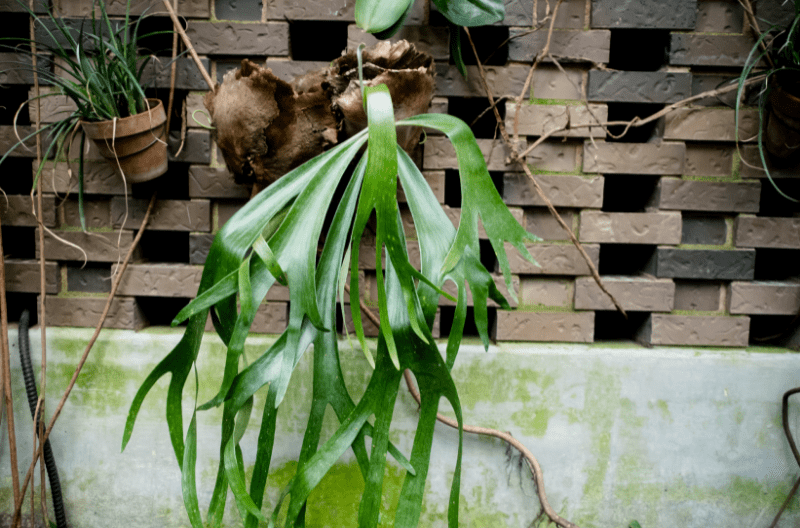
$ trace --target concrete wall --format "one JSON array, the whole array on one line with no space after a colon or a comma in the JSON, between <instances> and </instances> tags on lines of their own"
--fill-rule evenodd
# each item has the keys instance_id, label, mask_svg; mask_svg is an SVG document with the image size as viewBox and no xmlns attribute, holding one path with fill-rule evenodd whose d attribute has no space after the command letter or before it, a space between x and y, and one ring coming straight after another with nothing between
<instances>
[{"instance_id":1,"label":"concrete wall","mask_svg":"<svg viewBox=\"0 0 800 528\"><path fill-rule=\"evenodd\" d=\"M780 399L783 392L797 385L800 356L777 349L727 349L506 343L486 351L476 344L464 345L454 371L468 423L508 430L534 452L543 467L548 498L558 512L583 527L622 527L635 518L644 527L768 526L799 473L781 429ZM155 527L189 526L180 495L180 474L168 440L163 408L166 380L146 399L129 447L120 454L122 430L132 395L153 365L180 339L177 331L152 329L137 333L119 330L103 331L51 438L58 462L71 526L110 528L120 526ZM539 509L526 467L498 440L466 436L465 440L461 527L529 527ZM296 372L278 419L279 429L267 497L270 505L288 479L298 453L311 393L308 354ZM308 527L354 527L361 476L352 458L344 458L312 497ZM446 504L455 459L456 433L444 426L438 427L421 526L444 526ZM51 414L92 331L86 329L49 329L47 408ZM200 413L198 480L202 504L208 502L217 465L218 412ZM225 350L214 336L207 335L200 356L201 401L212 397ZM31 429L16 358L12 370L21 471L29 465ZM393 440L406 454L410 449L417 407L403 389L396 405ZM355 387L364 386L370 374L361 353L350 351L344 342L342 353L346 379ZM0 464L0 511L8 511L12 502L8 463ZM392 464L387 475L386 509L390 509L402 483L402 471ZM246 355L251 361L273 341L270 337L252 335ZM252 465L258 410L243 443L245 462ZM800 522L800 501L794 499L784 517L783 525ZM38 363L38 329L31 330L34 363ZM227 526L240 525L234 506L229 504ZM8 441L0 439L0 459L8 461ZM185 404L191 407L194 389L187 386ZM790 418L795 432L800 413L793 411ZM336 421L331 419L326 430L332 432Z\"/></svg>"}]
</instances>

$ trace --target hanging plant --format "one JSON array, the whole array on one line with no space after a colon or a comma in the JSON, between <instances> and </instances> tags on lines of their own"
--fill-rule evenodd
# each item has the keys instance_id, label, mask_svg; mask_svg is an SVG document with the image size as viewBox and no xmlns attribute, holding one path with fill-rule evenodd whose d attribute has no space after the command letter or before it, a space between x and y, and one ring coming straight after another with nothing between
<instances>
[{"instance_id":1,"label":"hanging plant","mask_svg":"<svg viewBox=\"0 0 800 528\"><path fill-rule=\"evenodd\" d=\"M419 115L395 123L391 97L386 85L365 88L364 101L369 127L295 169L259 193L224 225L211 246L196 299L177 315L174 324L189 320L183 338L146 378L132 402L123 437L123 450L131 437L138 412L151 387L166 374L172 375L166 401L168 431L181 472L184 502L193 527L206 526L201 516L196 485L197 412L222 406L220 461L206 522L213 527L221 523L229 488L247 528L266 521L274 527L282 506L287 503L285 526L303 525L305 505L313 489L347 450L352 448L366 484L359 508L359 527L377 526L382 494L382 481L388 454L404 468L405 476L394 524L415 527L419 520L439 401L443 396L450 404L459 422L459 446L452 483L448 517L449 526L457 527L461 460L461 405L450 371L459 349L467 313L467 286L473 296L475 324L486 347L489 343L487 301L491 298L505 308L508 304L479 258L478 221L482 222L511 292L511 276L504 245L509 242L532 261L524 242L538 240L519 225L498 195L470 127L455 117L438 114ZM352 300L361 297L358 276L359 249L368 222L373 215L376 220L376 255L380 333L374 353L365 338L358 302L351 302L351 315L361 348L374 369L363 397L354 402L342 377L335 329L337 296L341 298L348 283ZM276 429L276 417L294 369L310 345L314 345L313 402L295 475L277 504L263 505ZM396 127L428 127L448 135L457 153L463 203L460 223L456 230L412 160L398 144ZM199 351L209 310L217 332L227 348L225 368L215 397L194 407L185 438L182 415L183 391ZM259 358L240 370L240 357L257 309L275 283L289 285L290 309L287 330ZM400 379L405 368L415 374L421 394L420 415L411 452L403 455L388 439ZM266 393L252 476L248 485L240 442L246 430L258 390ZM455 315L444 358L430 333L440 294L456 301ZM399 180L416 227L421 259L419 271L410 264L396 197ZM341 423L332 437L320 445L322 418L329 404ZM340 202L331 204L338 185L366 142L367 147L351 176ZM446 280L457 286L456 299L441 291ZM323 226L329 207L336 211L323 238ZM372 437L369 449L364 437Z\"/></svg>"}]
</instances>

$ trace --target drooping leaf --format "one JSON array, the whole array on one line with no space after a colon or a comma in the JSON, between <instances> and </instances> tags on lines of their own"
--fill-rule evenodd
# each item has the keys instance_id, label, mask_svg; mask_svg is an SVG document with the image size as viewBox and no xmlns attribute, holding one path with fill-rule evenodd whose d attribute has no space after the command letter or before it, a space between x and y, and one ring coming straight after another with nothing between
<instances>
[{"instance_id":1,"label":"drooping leaf","mask_svg":"<svg viewBox=\"0 0 800 528\"><path fill-rule=\"evenodd\" d=\"M366 32L371 33L376 33L383 32L392 27L397 27L398 21L403 21L414 0L395 0L388 2L384 0L356 0L355 9L355 19L358 26Z\"/></svg>"},{"instance_id":2,"label":"drooping leaf","mask_svg":"<svg viewBox=\"0 0 800 528\"><path fill-rule=\"evenodd\" d=\"M503 0L433 0L436 7L450 22L458 26L474 27L494 24L504 19L505 11Z\"/></svg>"}]
</instances>

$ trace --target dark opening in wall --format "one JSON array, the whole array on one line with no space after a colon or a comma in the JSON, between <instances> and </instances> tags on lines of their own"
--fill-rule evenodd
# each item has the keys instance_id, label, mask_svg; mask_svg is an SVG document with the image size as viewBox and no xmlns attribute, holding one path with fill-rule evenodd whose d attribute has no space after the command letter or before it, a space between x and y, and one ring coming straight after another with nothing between
<instances>
[{"instance_id":1,"label":"dark opening in wall","mask_svg":"<svg viewBox=\"0 0 800 528\"><path fill-rule=\"evenodd\" d=\"M183 104L188 94L188 90L181 90L175 89L172 111L172 117L170 121L170 131L180 131L183 121ZM169 86L158 88L150 88L144 91L148 98L156 98L161 99L165 113L167 113L169 97ZM197 120L204 124L208 123L202 115L197 115ZM187 115L188 122L193 125L195 124L191 115ZM176 152L177 146L170 150Z\"/></svg>"},{"instance_id":2,"label":"dark opening in wall","mask_svg":"<svg viewBox=\"0 0 800 528\"><path fill-rule=\"evenodd\" d=\"M599 267L599 273L602 275L638 275L645 271L646 265L655 252L656 246L652 245L622 244L601 244L600 248Z\"/></svg>"},{"instance_id":3,"label":"dark opening in wall","mask_svg":"<svg viewBox=\"0 0 800 528\"><path fill-rule=\"evenodd\" d=\"M28 86L14 85L0 87L0 97L4 103L0 107L0 125L13 125L15 116L21 105L29 99L29 93ZM15 122L19 126L25 126L30 125L30 108L36 108L27 105L19 111ZM8 68L10 64L4 63L0 63L0 69ZM31 140L28 144L35 145L35 140ZM16 142L16 137L13 141Z\"/></svg>"},{"instance_id":4,"label":"dark opening in wall","mask_svg":"<svg viewBox=\"0 0 800 528\"><path fill-rule=\"evenodd\" d=\"M160 297L137 297L136 301L143 313L146 321L152 326L170 326L175 316L188 304L189 300L184 298ZM184 321L180 326L184 326L188 323Z\"/></svg>"},{"instance_id":5,"label":"dark opening in wall","mask_svg":"<svg viewBox=\"0 0 800 528\"><path fill-rule=\"evenodd\" d=\"M168 172L159 177L152 180L132 185L132 197L149 201L154 192L158 191L157 200L163 200L167 199L176 200L189 200L188 177L189 163L173 163L169 164Z\"/></svg>"},{"instance_id":6,"label":"dark opening in wall","mask_svg":"<svg viewBox=\"0 0 800 528\"><path fill-rule=\"evenodd\" d=\"M644 212L654 193L659 180L659 176L625 175L604 175L604 182L602 211L611 212Z\"/></svg>"},{"instance_id":7,"label":"dark opening in wall","mask_svg":"<svg viewBox=\"0 0 800 528\"><path fill-rule=\"evenodd\" d=\"M629 122L637 117L643 119L663 109L664 105L648 103L608 103L608 122ZM660 129L660 120L655 120L642 126L629 128L622 137L617 138L610 135L606 136L606 141L612 142L615 141L627 143L646 143L652 138L658 137L662 135ZM625 131L625 126L611 126L608 131L615 136L617 136Z\"/></svg>"},{"instance_id":8,"label":"dark opening in wall","mask_svg":"<svg viewBox=\"0 0 800 528\"><path fill-rule=\"evenodd\" d=\"M461 201L462 197L460 185L460 179L458 171L455 169L445 170L445 181L444 204L453 207L461 208Z\"/></svg>"},{"instance_id":9,"label":"dark opening in wall","mask_svg":"<svg viewBox=\"0 0 800 528\"><path fill-rule=\"evenodd\" d=\"M139 42L142 50L142 54L151 54L161 57L172 57L173 34L172 36L173 24L169 17L155 16L145 16L140 19L138 33L140 38Z\"/></svg>"},{"instance_id":10,"label":"dark opening in wall","mask_svg":"<svg viewBox=\"0 0 800 528\"><path fill-rule=\"evenodd\" d=\"M449 108L448 113L459 118L468 124L477 138L485 138L492 139L497 138L500 142L496 118L493 110L488 110L489 104L486 98L480 98L472 97L468 98L458 97L451 97L449 100ZM501 118L505 119L505 102L501 101L497 105Z\"/></svg>"},{"instance_id":11,"label":"dark opening in wall","mask_svg":"<svg viewBox=\"0 0 800 528\"><path fill-rule=\"evenodd\" d=\"M2 226L2 239L4 255L8 258L21 259L32 259L36 257L36 236L34 227Z\"/></svg>"},{"instance_id":12,"label":"dark opening in wall","mask_svg":"<svg viewBox=\"0 0 800 528\"><path fill-rule=\"evenodd\" d=\"M4 39L8 39L7 45L16 47L21 50L30 50L30 46L26 43L30 40L29 17L28 13L10 13L4 12L2 17L0 17L0 30ZM0 69L10 68L10 64L1 64ZM8 52L13 50L5 49L2 52ZM28 6L27 1L23 5Z\"/></svg>"},{"instance_id":13,"label":"dark opening in wall","mask_svg":"<svg viewBox=\"0 0 800 528\"><path fill-rule=\"evenodd\" d=\"M797 264L800 260L800 250L796 249L785 249L757 248L755 262L754 280L786 280L800 277L800 269Z\"/></svg>"},{"instance_id":14,"label":"dark opening in wall","mask_svg":"<svg viewBox=\"0 0 800 528\"><path fill-rule=\"evenodd\" d=\"M440 334L442 338L446 338L450 334L455 313L455 307L449 306L444 306L440 308L441 312L440 323ZM470 306L467 309L466 319L463 333L464 337L480 337L474 319L474 308ZM497 309L489 306L488 311L488 328L491 336L492 330L495 326L497 314Z\"/></svg>"},{"instance_id":15,"label":"dark opening in wall","mask_svg":"<svg viewBox=\"0 0 800 528\"><path fill-rule=\"evenodd\" d=\"M140 248L143 259L147 261L158 262L189 263L189 233L183 232L157 231L148 231L146 230L141 239L140 244Z\"/></svg>"},{"instance_id":16,"label":"dark opening in wall","mask_svg":"<svg viewBox=\"0 0 800 528\"><path fill-rule=\"evenodd\" d=\"M646 312L628 312L627 320L622 314L617 311L595 311L595 326L594 341L609 341L628 340L635 341L637 338L637 333L645 323L650 314Z\"/></svg>"},{"instance_id":17,"label":"dark opening in wall","mask_svg":"<svg viewBox=\"0 0 800 528\"><path fill-rule=\"evenodd\" d=\"M14 323L18 323L23 310L28 309L30 316L29 322L30 326L38 325L38 309L37 294L33 293L7 292L8 321ZM18 354L18 351L14 352L11 352ZM31 350L31 354L35 353Z\"/></svg>"},{"instance_id":18,"label":"dark opening in wall","mask_svg":"<svg viewBox=\"0 0 800 528\"><path fill-rule=\"evenodd\" d=\"M800 321L793 315L750 315L750 322L749 344L755 346L785 346L789 345L790 338L800 330ZM796 339L794 339L794 348L797 349L798 344Z\"/></svg>"},{"instance_id":19,"label":"dark opening in wall","mask_svg":"<svg viewBox=\"0 0 800 528\"><path fill-rule=\"evenodd\" d=\"M289 26L290 51L292 60L309 61L330 61L338 58L347 46L347 22L315 21L290 21Z\"/></svg>"},{"instance_id":20,"label":"dark opening in wall","mask_svg":"<svg viewBox=\"0 0 800 528\"><path fill-rule=\"evenodd\" d=\"M23 158L9 157L4 161L0 170L0 178L3 180L0 186L7 195L20 194L29 195L32 188L33 176L32 165L36 163L30 158ZM42 173L47 175L49 170Z\"/></svg>"},{"instance_id":21,"label":"dark opening in wall","mask_svg":"<svg viewBox=\"0 0 800 528\"><path fill-rule=\"evenodd\" d=\"M785 217L794 216L800 212L800 203L794 202L782 195L785 195L796 200L800 200L800 181L793 179L775 179L773 184L766 177L761 180L761 187L760 204L758 216L779 217Z\"/></svg>"},{"instance_id":22,"label":"dark opening in wall","mask_svg":"<svg viewBox=\"0 0 800 528\"><path fill-rule=\"evenodd\" d=\"M489 272L491 273L495 271L497 267L497 258L490 241L482 238L479 242L480 252L480 261Z\"/></svg>"},{"instance_id":23,"label":"dark opening in wall","mask_svg":"<svg viewBox=\"0 0 800 528\"><path fill-rule=\"evenodd\" d=\"M483 26L469 28L469 31L482 64L486 66L496 65L501 66L505 65L508 59L508 45L509 31L507 27L499 26ZM466 65L478 65L469 40L463 28L461 28L461 51L463 60ZM451 55L450 63L455 64Z\"/></svg>"},{"instance_id":24,"label":"dark opening in wall","mask_svg":"<svg viewBox=\"0 0 800 528\"><path fill-rule=\"evenodd\" d=\"M668 64L668 56L670 44L670 30L645 29L611 29L610 52L608 67L616 70L639 71L655 71Z\"/></svg>"}]
</instances>

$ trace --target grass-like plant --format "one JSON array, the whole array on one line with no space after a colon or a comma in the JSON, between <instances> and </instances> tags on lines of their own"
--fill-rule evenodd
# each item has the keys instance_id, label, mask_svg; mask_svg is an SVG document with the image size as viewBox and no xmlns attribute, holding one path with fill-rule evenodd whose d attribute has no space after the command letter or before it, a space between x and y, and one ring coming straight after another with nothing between
<instances>
[{"instance_id":1,"label":"grass-like plant","mask_svg":"<svg viewBox=\"0 0 800 528\"><path fill-rule=\"evenodd\" d=\"M136 417L147 394L161 377L171 374L166 403L166 417L173 450L181 469L184 503L193 527L220 526L229 488L247 528L265 521L272 527L278 522L278 513L287 502L285 526L304 526L305 504L315 486L348 449L352 448L365 482L357 525L372 528L378 523L387 453L406 470L394 526L414 527L419 520L439 400L446 398L461 425L461 405L450 371L456 359L467 314L467 286L472 294L475 322L485 346L489 344L487 302L490 298L507 308L508 304L479 258L479 219L496 253L511 293L510 271L504 245L509 242L532 261L524 242L538 239L519 225L502 201L488 173L485 160L469 127L457 118L439 114L420 115L395 123L389 90L383 85L364 90L369 128L287 174L252 199L223 226L210 248L196 299L177 315L174 324L189 320L182 340L147 376L132 402L123 436L123 450L131 437ZM313 401L295 475L276 504L263 505L276 429L276 417L295 366L313 344ZM443 132L452 140L458 160L462 195L461 220L456 230L410 157L396 144L396 126L423 126ZM194 408L185 438L182 415L183 389L197 358L209 310L213 311L216 330L228 349L217 395ZM352 318L360 345L374 369L362 398L354 402L342 377L335 329L337 296L343 299L348 270ZM288 285L291 298L287 330L258 358L240 371L240 357L257 309L275 282ZM221 405L223 409L219 468L205 524L200 513L196 483L197 413ZM376 220L376 267L381 325L374 358L365 337L359 309L358 250L368 222L373 215ZM415 375L422 396L420 414L411 453L403 454L389 442L389 430L402 373L407 368ZM456 308L444 358L430 332L444 281L452 281L457 287ZM240 443L253 410L255 392L266 391L256 455L248 485ZM397 201L398 179L415 223L421 258L419 271L410 264ZM448 513L449 527L458 525L462 433L461 429ZM330 405L341 425L320 447L323 416ZM331 204L335 190L365 143L368 147L349 179L340 202ZM336 210L326 234L322 233L327 209ZM372 437L369 449L364 437Z\"/></svg>"},{"instance_id":2,"label":"grass-like plant","mask_svg":"<svg viewBox=\"0 0 800 528\"><path fill-rule=\"evenodd\" d=\"M129 1L122 21L110 20L103 0L96 0L93 6L91 19L83 19L78 27L73 27L48 8L45 16L39 16L24 4L20 3L34 20L35 26L45 38L35 40L15 38L0 39L0 46L18 53L33 55L34 49L39 64L53 60L53 69L36 68L41 82L54 86L54 90L37 97L67 96L74 104L76 109L61 114L56 121L44 125L23 138L6 152L0 160L0 165L18 147L37 135L46 133L47 144L43 157L63 159L79 130L80 121L101 121L127 117L147 110L148 106L142 74L151 57L141 53L141 40L164 32L140 34L140 24L144 17L131 19ZM84 135L82 133L78 177L79 202L82 208ZM20 69L33 71L32 62L17 64ZM36 180L43 169L43 163L38 169ZM81 222L84 223L84 216L81 210ZM94 13L99 8L99 19Z\"/></svg>"}]
</instances>

